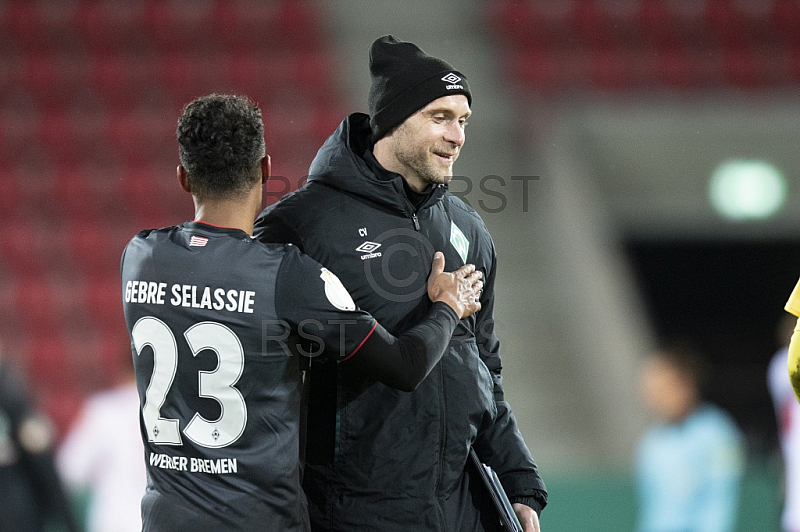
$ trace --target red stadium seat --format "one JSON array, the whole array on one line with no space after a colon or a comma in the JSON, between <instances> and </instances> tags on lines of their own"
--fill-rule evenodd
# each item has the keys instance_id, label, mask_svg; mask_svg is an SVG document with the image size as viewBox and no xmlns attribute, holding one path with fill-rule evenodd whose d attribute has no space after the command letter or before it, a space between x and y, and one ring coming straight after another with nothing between
<instances>
[{"instance_id":1,"label":"red stadium seat","mask_svg":"<svg viewBox=\"0 0 800 532\"><path fill-rule=\"evenodd\" d=\"M25 88L33 94L40 106L48 111L59 110L61 101L59 92L54 90L57 85L58 69L54 56L46 50L34 53L27 54L23 57L22 78Z\"/></svg>"},{"instance_id":2,"label":"red stadium seat","mask_svg":"<svg viewBox=\"0 0 800 532\"><path fill-rule=\"evenodd\" d=\"M40 139L43 145L59 162L70 163L75 163L79 155L77 147L73 141L77 133L72 122L65 109L60 109L57 111L44 114L40 122L39 133Z\"/></svg>"},{"instance_id":3,"label":"red stadium seat","mask_svg":"<svg viewBox=\"0 0 800 532\"><path fill-rule=\"evenodd\" d=\"M319 23L314 3L307 0L281 0L266 2L258 0L232 0L231 2L218 2L213 18L214 23L213 30L218 42L226 47L232 53L239 53L249 50L312 50L319 49L320 37Z\"/></svg>"},{"instance_id":4,"label":"red stadium seat","mask_svg":"<svg viewBox=\"0 0 800 532\"><path fill-rule=\"evenodd\" d=\"M742 14L732 0L708 0L704 17L704 22L709 32L715 38L715 44L719 49L725 80L732 85L744 88L752 88L758 84L759 77L751 48L753 36L749 34L747 25Z\"/></svg>"},{"instance_id":5,"label":"red stadium seat","mask_svg":"<svg viewBox=\"0 0 800 532\"><path fill-rule=\"evenodd\" d=\"M691 87L693 80L692 68L679 31L675 15L669 11L662 0L643 0L636 16L637 23L642 29L642 35L646 38L646 43L652 50L657 82L670 89L684 90Z\"/></svg>"},{"instance_id":6,"label":"red stadium seat","mask_svg":"<svg viewBox=\"0 0 800 532\"><path fill-rule=\"evenodd\" d=\"M56 381L69 373L69 361L67 357L67 351L64 339L60 332L51 330L40 330L28 344L25 354L26 368L31 379L47 382Z\"/></svg>"},{"instance_id":7,"label":"red stadium seat","mask_svg":"<svg viewBox=\"0 0 800 532\"><path fill-rule=\"evenodd\" d=\"M57 441L62 440L77 416L80 414L84 399L88 393L84 391L74 383L66 384L67 381L76 381L75 377L60 376L51 380L54 382L39 383L38 389L37 402L53 424Z\"/></svg>"},{"instance_id":8,"label":"red stadium seat","mask_svg":"<svg viewBox=\"0 0 800 532\"><path fill-rule=\"evenodd\" d=\"M82 0L76 10L73 25L80 33L95 54L110 50L117 50L146 38L144 29L147 0Z\"/></svg>"},{"instance_id":9,"label":"red stadium seat","mask_svg":"<svg viewBox=\"0 0 800 532\"><path fill-rule=\"evenodd\" d=\"M116 150L125 157L128 163L135 163L143 159L158 158L166 154L174 154L176 149L175 132L177 117L180 111L158 106L145 108L133 109L127 112L114 114L109 121L109 139Z\"/></svg>"},{"instance_id":10,"label":"red stadium seat","mask_svg":"<svg viewBox=\"0 0 800 532\"><path fill-rule=\"evenodd\" d=\"M601 3L594 0L576 0L570 15L570 22L573 34L589 48L595 48L608 49L614 47L614 31Z\"/></svg>"},{"instance_id":11,"label":"red stadium seat","mask_svg":"<svg viewBox=\"0 0 800 532\"><path fill-rule=\"evenodd\" d=\"M53 215L58 215L69 223L96 224L113 221L120 223L120 208L126 204L119 188L123 169L118 167L110 168L101 161L89 160L71 164L64 163L59 166L48 195L51 199Z\"/></svg>"},{"instance_id":12,"label":"red stadium seat","mask_svg":"<svg viewBox=\"0 0 800 532\"><path fill-rule=\"evenodd\" d=\"M144 15L144 25L148 36L158 47L162 53L169 53L183 49L192 48L207 41L209 34L209 29L213 24L214 0L171 0L167 1L148 2Z\"/></svg>"},{"instance_id":13,"label":"red stadium seat","mask_svg":"<svg viewBox=\"0 0 800 532\"><path fill-rule=\"evenodd\" d=\"M100 207L95 196L92 179L87 175L84 167L78 164L63 164L59 168L52 190L54 206L54 211L58 213L63 219L73 223L79 222L83 224L97 224L100 220Z\"/></svg>"},{"instance_id":14,"label":"red stadium seat","mask_svg":"<svg viewBox=\"0 0 800 532\"><path fill-rule=\"evenodd\" d=\"M131 347L130 338L124 323L120 323L117 327L107 330L100 331L99 335L94 341L92 345L93 353L93 357L97 362L97 367L107 376L113 377L115 379L124 376L130 367L132 354Z\"/></svg>"},{"instance_id":15,"label":"red stadium seat","mask_svg":"<svg viewBox=\"0 0 800 532\"><path fill-rule=\"evenodd\" d=\"M125 330L124 316L122 309L122 289L118 272L116 275L99 276L90 280L86 285L84 293L84 303L91 326L101 331Z\"/></svg>"},{"instance_id":16,"label":"red stadium seat","mask_svg":"<svg viewBox=\"0 0 800 532\"><path fill-rule=\"evenodd\" d=\"M773 9L771 15L773 25L782 39L784 44L794 49L800 48L800 4L795 0L775 0Z\"/></svg>"},{"instance_id":17,"label":"red stadium seat","mask_svg":"<svg viewBox=\"0 0 800 532\"><path fill-rule=\"evenodd\" d=\"M66 227L66 234L62 236L66 245L66 251L65 258L70 258L86 276L91 279L104 276L118 274L121 255L125 245L131 236L119 231L110 231L102 224L72 220Z\"/></svg>"},{"instance_id":18,"label":"red stadium seat","mask_svg":"<svg viewBox=\"0 0 800 532\"><path fill-rule=\"evenodd\" d=\"M499 0L488 3L490 12L488 17L494 31L500 39L514 47L521 47L533 45L541 45L549 40L548 38L551 34L542 17L537 16L533 3L522 0Z\"/></svg>"},{"instance_id":19,"label":"red stadium seat","mask_svg":"<svg viewBox=\"0 0 800 532\"><path fill-rule=\"evenodd\" d=\"M594 90L615 91L665 89L687 92L710 88L719 89L732 88L753 90L796 86L800 79L800 4L794 0L708 0L701 2L686 2L682 0L624 0L612 3L595 0L576 0L572 2L535 2L531 0L501 0L487 4L487 11L498 40L510 50L506 55L511 76L520 80L520 90L546 94L556 90Z\"/></svg>"},{"instance_id":20,"label":"red stadium seat","mask_svg":"<svg viewBox=\"0 0 800 532\"><path fill-rule=\"evenodd\" d=\"M703 16L705 25L718 41L727 46L741 46L747 44L751 36L747 34L747 29L743 15L732 0L707 0L706 10Z\"/></svg>"},{"instance_id":21,"label":"red stadium seat","mask_svg":"<svg viewBox=\"0 0 800 532\"><path fill-rule=\"evenodd\" d=\"M7 224L21 221L22 217L26 210L23 201L22 189L15 174L7 162L0 161L0 223Z\"/></svg>"},{"instance_id":22,"label":"red stadium seat","mask_svg":"<svg viewBox=\"0 0 800 532\"><path fill-rule=\"evenodd\" d=\"M24 61L23 56L16 41L6 32L2 30L2 23L0 23L0 50L4 50L0 57L0 84L0 95L4 95L16 89L20 90L23 84L22 80L23 76L22 73Z\"/></svg>"},{"instance_id":23,"label":"red stadium seat","mask_svg":"<svg viewBox=\"0 0 800 532\"><path fill-rule=\"evenodd\" d=\"M230 67L231 80L235 91L250 95L259 93L262 97L258 104L269 105L276 99L286 94L302 98L306 102L322 103L331 96L319 90L320 82L331 77L331 62L326 60L325 56L316 52L292 51L277 52L268 50L242 52L231 56Z\"/></svg>"},{"instance_id":24,"label":"red stadium seat","mask_svg":"<svg viewBox=\"0 0 800 532\"><path fill-rule=\"evenodd\" d=\"M56 312L57 308L53 288L49 279L44 276L34 276L27 273L23 276L18 276L13 297L15 308L21 324L28 333L38 334L56 329L60 319L64 317Z\"/></svg>"},{"instance_id":25,"label":"red stadium seat","mask_svg":"<svg viewBox=\"0 0 800 532\"><path fill-rule=\"evenodd\" d=\"M15 1L9 3L4 14L4 30L14 38L17 44L27 51L38 45L38 36L41 35L42 28L39 10L37 4L31 1Z\"/></svg>"},{"instance_id":26,"label":"red stadium seat","mask_svg":"<svg viewBox=\"0 0 800 532\"><path fill-rule=\"evenodd\" d=\"M228 72L230 60L225 51L217 48L198 47L192 50L172 51L165 53L159 63L158 74L161 83L176 102L185 103L205 94L214 93L229 93L233 91L234 85Z\"/></svg>"},{"instance_id":27,"label":"red stadium seat","mask_svg":"<svg viewBox=\"0 0 800 532\"><path fill-rule=\"evenodd\" d=\"M110 375L101 374L80 384L63 366L87 369L86 363L111 367L117 341L127 349L119 283L119 262L123 247L139 229L177 224L193 217L192 199L179 188L174 171L178 163L175 126L183 104L205 92L238 92L252 96L262 108L267 126L267 146L275 161L274 172L285 176L290 186L274 181L281 193L297 188L316 149L344 116L335 88L335 62L328 51L318 0L64 0L0 0L0 223L0 321L13 324L10 343L30 355L31 366L50 409L63 421L75 398Z\"/></svg>"},{"instance_id":28,"label":"red stadium seat","mask_svg":"<svg viewBox=\"0 0 800 532\"><path fill-rule=\"evenodd\" d=\"M0 272L2 272L2 277L0 277L0 342L2 342L3 351L11 356L15 356L20 352L16 348L17 344L25 337L25 331L22 326L20 317L17 311L14 299L16 281L16 277L5 271L3 267L3 261L0 257Z\"/></svg>"},{"instance_id":29,"label":"red stadium seat","mask_svg":"<svg viewBox=\"0 0 800 532\"><path fill-rule=\"evenodd\" d=\"M512 54L509 68L512 78L519 81L519 86L531 91L546 94L552 94L559 86L555 65L556 61L546 48L531 46Z\"/></svg>"},{"instance_id":30,"label":"red stadium seat","mask_svg":"<svg viewBox=\"0 0 800 532\"><path fill-rule=\"evenodd\" d=\"M42 235L31 224L21 220L6 225L0 233L0 257L6 266L19 275L41 273L46 265L39 259L42 255Z\"/></svg>"},{"instance_id":31,"label":"red stadium seat","mask_svg":"<svg viewBox=\"0 0 800 532\"><path fill-rule=\"evenodd\" d=\"M158 225L168 220L168 210L162 201L157 201L159 187L156 183L149 168L143 165L129 167L123 177L121 189L126 199L126 208L128 216L143 227L149 227L153 224Z\"/></svg>"},{"instance_id":32,"label":"red stadium seat","mask_svg":"<svg viewBox=\"0 0 800 532\"><path fill-rule=\"evenodd\" d=\"M89 81L99 94L101 99L110 109L120 111L128 110L142 93L152 92L152 84L155 77L155 56L139 53L135 54L105 50L94 55L91 60Z\"/></svg>"}]
</instances>

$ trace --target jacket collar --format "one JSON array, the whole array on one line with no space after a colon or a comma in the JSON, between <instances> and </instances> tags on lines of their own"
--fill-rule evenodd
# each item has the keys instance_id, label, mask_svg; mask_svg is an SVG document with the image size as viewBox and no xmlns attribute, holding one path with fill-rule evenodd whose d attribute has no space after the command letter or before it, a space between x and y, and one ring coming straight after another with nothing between
<instances>
[{"instance_id":1,"label":"jacket collar","mask_svg":"<svg viewBox=\"0 0 800 532\"><path fill-rule=\"evenodd\" d=\"M366 151L371 149L369 118L366 114L356 113L346 118L322 146L310 166L308 181L320 183L409 216L417 211L406 195L403 176L368 163L363 156ZM447 185L438 185L419 209L428 208L440 201L448 189Z\"/></svg>"}]
</instances>

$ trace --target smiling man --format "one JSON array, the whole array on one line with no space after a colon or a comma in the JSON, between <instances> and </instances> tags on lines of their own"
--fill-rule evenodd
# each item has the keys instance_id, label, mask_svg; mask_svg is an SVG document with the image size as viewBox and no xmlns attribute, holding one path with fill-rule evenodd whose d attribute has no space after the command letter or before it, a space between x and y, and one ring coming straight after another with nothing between
<instances>
[{"instance_id":1,"label":"smiling man","mask_svg":"<svg viewBox=\"0 0 800 532\"><path fill-rule=\"evenodd\" d=\"M261 207L263 185L271 173L260 110L248 98L211 93L187 104L177 124L180 165L177 169L178 182L195 203L195 220L169 227L140 231L125 248L121 263L123 306L130 337L140 405L139 419L148 482L141 504L143 532L240 532L253 531L308 532L310 525L300 481L301 360L317 355L319 360L337 357L336 363L359 366L357 371L398 390L413 390L449 349L449 339L462 319L479 309L480 275L471 264L446 275L443 255L436 254L427 291L434 302L427 316L401 335L392 336L369 315L358 309L335 275L290 245L264 245L252 239L253 219ZM0 531L5 522L0 512Z\"/></svg>"},{"instance_id":2,"label":"smiling man","mask_svg":"<svg viewBox=\"0 0 800 532\"><path fill-rule=\"evenodd\" d=\"M457 158L464 143L466 121L471 113L467 96L459 94L440 97L412 115L375 144L373 155L384 168L403 176L407 184L414 192L423 193L429 185L448 184L452 176L453 163Z\"/></svg>"},{"instance_id":3,"label":"smiling man","mask_svg":"<svg viewBox=\"0 0 800 532\"><path fill-rule=\"evenodd\" d=\"M435 252L443 252L448 265L472 264L484 273L485 286L480 299L482 310L460 323L450 340L448 352L414 392L395 391L358 370L329 363L324 356L312 360L307 374L308 410L304 481L314 531L499 531L499 519L469 458L470 448L497 473L526 532L539 532L538 514L546 503L547 492L503 395L499 349L493 318L496 255L492 240L479 215L447 190L455 162L465 141L465 124L471 113L472 96L465 76L446 62L428 55L415 45L386 35L373 43L370 53L371 88L369 95L370 116L358 113L349 116L323 145L311 165L308 184L263 212L256 223L256 236L265 242L291 242L336 273L356 302L396 335L417 321L429 309L424 290L426 268Z\"/></svg>"}]
</instances>

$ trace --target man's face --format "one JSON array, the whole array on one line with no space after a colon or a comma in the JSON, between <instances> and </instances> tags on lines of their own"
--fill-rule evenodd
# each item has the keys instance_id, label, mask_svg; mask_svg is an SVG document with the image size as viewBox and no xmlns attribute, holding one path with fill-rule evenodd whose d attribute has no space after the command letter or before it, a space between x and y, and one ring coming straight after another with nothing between
<instances>
[{"instance_id":1,"label":"man's face","mask_svg":"<svg viewBox=\"0 0 800 532\"><path fill-rule=\"evenodd\" d=\"M696 400L696 391L692 382L677 369L661 358L654 356L645 361L640 378L640 389L645 406L659 419L670 423L680 421L690 412Z\"/></svg>"},{"instance_id":2,"label":"man's face","mask_svg":"<svg viewBox=\"0 0 800 532\"><path fill-rule=\"evenodd\" d=\"M453 174L453 164L457 158L465 141L465 131L466 121L471 113L467 97L459 94L439 98L410 116L391 133L392 153L399 166L398 173L404 176L412 188L421 191L430 184L449 183Z\"/></svg>"}]
</instances>

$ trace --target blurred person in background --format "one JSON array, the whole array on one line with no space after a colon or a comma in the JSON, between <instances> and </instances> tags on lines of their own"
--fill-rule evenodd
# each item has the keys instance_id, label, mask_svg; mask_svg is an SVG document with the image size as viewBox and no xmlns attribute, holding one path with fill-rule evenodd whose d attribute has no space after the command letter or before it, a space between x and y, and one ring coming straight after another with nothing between
<instances>
[{"instance_id":1,"label":"blurred person in background","mask_svg":"<svg viewBox=\"0 0 800 532\"><path fill-rule=\"evenodd\" d=\"M743 438L731 416L720 408L704 401L701 393L704 371L701 355L681 345L661 348L648 356L642 367L640 385L643 401L655 420L640 440L636 456L635 468L640 498L639 532L728 532L733 530L736 520L739 492L744 464Z\"/></svg>"},{"instance_id":2,"label":"blurred person in background","mask_svg":"<svg viewBox=\"0 0 800 532\"><path fill-rule=\"evenodd\" d=\"M59 531L77 532L78 526L54 463L55 434L49 420L36 409L28 393L23 377L6 357L0 343L0 531L26 532Z\"/></svg>"},{"instance_id":3,"label":"blurred person in background","mask_svg":"<svg viewBox=\"0 0 800 532\"><path fill-rule=\"evenodd\" d=\"M798 318L793 334L791 337L788 349L787 362L789 377L796 398L800 401L800 279L792 292L784 308L789 313Z\"/></svg>"},{"instance_id":4,"label":"blurred person in background","mask_svg":"<svg viewBox=\"0 0 800 532\"><path fill-rule=\"evenodd\" d=\"M778 337L782 347L772 356L767 373L767 382L776 415L783 462L784 498L781 524L784 532L800 532L800 404L797 400L790 380L787 374L788 345L796 320L789 315L786 320L782 320L778 328Z\"/></svg>"},{"instance_id":5,"label":"blurred person in background","mask_svg":"<svg viewBox=\"0 0 800 532\"><path fill-rule=\"evenodd\" d=\"M87 532L139 532L142 526L140 503L146 484L146 476L143 445L141 439L138 416L139 400L130 353L126 353L123 373L114 387L91 396L86 402L81 413L70 429L57 454L57 465L67 487L78 499L88 495Z\"/></svg>"}]
</instances>

